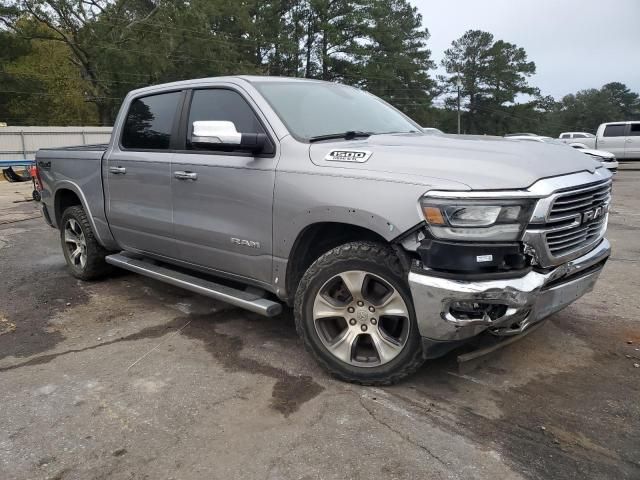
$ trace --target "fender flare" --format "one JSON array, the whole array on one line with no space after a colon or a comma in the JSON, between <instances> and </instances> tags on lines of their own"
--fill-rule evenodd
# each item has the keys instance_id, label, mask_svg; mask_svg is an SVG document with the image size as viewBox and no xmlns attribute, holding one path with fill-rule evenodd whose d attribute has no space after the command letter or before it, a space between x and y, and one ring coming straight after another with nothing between
<instances>
[{"instance_id":1,"label":"fender flare","mask_svg":"<svg viewBox=\"0 0 640 480\"><path fill-rule=\"evenodd\" d=\"M86 212L95 236L99 243L104 246L105 244L104 240L101 236L99 230L96 225L91 209L81 188L74 182L70 180L62 180L57 183L53 197L54 201L54 209L58 207L56 206L58 193L62 190L69 190L76 194L80 201L82 207ZM54 210L54 217L55 219L61 218L63 212L58 212ZM60 225L57 225L59 230ZM56 219L56 225L58 223Z\"/></svg>"}]
</instances>

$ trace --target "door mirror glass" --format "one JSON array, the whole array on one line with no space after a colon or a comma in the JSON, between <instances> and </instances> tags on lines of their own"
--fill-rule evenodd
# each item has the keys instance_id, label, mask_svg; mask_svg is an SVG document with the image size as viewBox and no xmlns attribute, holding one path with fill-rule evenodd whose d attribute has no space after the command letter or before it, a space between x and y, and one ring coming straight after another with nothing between
<instances>
[{"instance_id":1,"label":"door mirror glass","mask_svg":"<svg viewBox=\"0 0 640 480\"><path fill-rule=\"evenodd\" d=\"M211 150L215 149L226 150L241 150L256 153L263 152L268 142L266 134L260 133L242 133L238 132L233 122L229 121L193 121L192 128L191 144L197 148L207 149Z\"/></svg>"}]
</instances>

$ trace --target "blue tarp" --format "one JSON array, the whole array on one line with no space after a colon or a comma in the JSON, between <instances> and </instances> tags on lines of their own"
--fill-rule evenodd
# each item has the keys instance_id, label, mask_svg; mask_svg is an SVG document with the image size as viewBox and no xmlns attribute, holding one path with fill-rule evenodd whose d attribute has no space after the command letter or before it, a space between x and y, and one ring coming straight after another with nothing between
<instances>
[{"instance_id":1,"label":"blue tarp","mask_svg":"<svg viewBox=\"0 0 640 480\"><path fill-rule=\"evenodd\" d=\"M4 168L18 166L30 166L35 164L35 160L0 160L0 168Z\"/></svg>"}]
</instances>

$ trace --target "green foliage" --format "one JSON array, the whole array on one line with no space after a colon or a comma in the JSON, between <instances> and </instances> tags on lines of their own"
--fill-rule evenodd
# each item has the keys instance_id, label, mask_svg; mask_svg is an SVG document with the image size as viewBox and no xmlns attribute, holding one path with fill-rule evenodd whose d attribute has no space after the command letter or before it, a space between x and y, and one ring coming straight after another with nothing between
<instances>
[{"instance_id":1,"label":"green foliage","mask_svg":"<svg viewBox=\"0 0 640 480\"><path fill-rule=\"evenodd\" d=\"M299 76L351 84L377 94L425 126L435 126L449 132L456 131L456 82L461 81L463 128L467 133L500 134L517 130L557 135L562 130L594 130L600 122L636 118L640 113L638 95L619 82L610 83L599 89L585 90L558 100L542 96L528 82L536 67L522 48L480 30L470 30L451 44L442 63L447 73L436 81L430 75L435 66L428 46L429 32L416 8L406 0L191 0L5 0L0 7L0 120L16 124L111 124L127 91L144 86L190 78L235 74ZM532 100L522 102L523 95Z\"/></svg>"},{"instance_id":2,"label":"green foliage","mask_svg":"<svg viewBox=\"0 0 640 480\"><path fill-rule=\"evenodd\" d=\"M422 26L422 18L415 7L411 6L407 0L375 0L370 2L366 11L369 21L366 30L366 40L358 50L358 79L351 82L381 97L421 123L429 119L427 110L431 105L435 83L427 73L436 66L431 59L431 52L426 46L430 35L427 29Z\"/></svg>"},{"instance_id":3,"label":"green foliage","mask_svg":"<svg viewBox=\"0 0 640 480\"><path fill-rule=\"evenodd\" d=\"M512 131L511 126L514 113L510 112L517 96L524 94L533 95L538 93L537 89L528 85L528 78L535 73L536 68L534 63L527 60L527 55L524 49L502 40L495 41L491 33L478 30L469 30L460 38L452 42L452 47L446 50L442 65L446 69L447 75L440 78L443 92L451 93L457 89L458 78L461 84L460 95L467 111L464 131L471 133L494 133L501 134Z\"/></svg>"},{"instance_id":4,"label":"green foliage","mask_svg":"<svg viewBox=\"0 0 640 480\"><path fill-rule=\"evenodd\" d=\"M626 85L618 82L613 82L605 85L600 89L589 89L565 96L560 103L553 115L557 122L573 126L573 129L580 131L595 132L599 124L612 121L640 119L640 103L638 94L630 91Z\"/></svg>"}]
</instances>

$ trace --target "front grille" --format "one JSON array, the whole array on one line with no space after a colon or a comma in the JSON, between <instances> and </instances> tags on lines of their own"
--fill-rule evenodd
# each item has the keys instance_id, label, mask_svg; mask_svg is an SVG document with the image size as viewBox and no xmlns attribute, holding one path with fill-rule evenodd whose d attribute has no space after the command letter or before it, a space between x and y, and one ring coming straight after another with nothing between
<instances>
[{"instance_id":1,"label":"front grille","mask_svg":"<svg viewBox=\"0 0 640 480\"><path fill-rule=\"evenodd\" d=\"M545 238L548 254L557 261L567 256L586 250L602 238L606 228L607 216L606 211L611 199L611 180L595 184L577 187L558 194L551 205L547 218ZM585 219L585 213L594 211L600 207L604 208L591 220Z\"/></svg>"},{"instance_id":2,"label":"front grille","mask_svg":"<svg viewBox=\"0 0 640 480\"><path fill-rule=\"evenodd\" d=\"M566 218L570 218L576 215L605 204L609 202L611 193L611 181L602 183L586 187L580 187L571 191L562 194L557 197L552 205L549 215L548 220L550 222L558 221Z\"/></svg>"},{"instance_id":3,"label":"front grille","mask_svg":"<svg viewBox=\"0 0 640 480\"><path fill-rule=\"evenodd\" d=\"M550 253L555 257L560 257L586 245L590 245L601 237L605 224L606 215L594 221L584 225L580 225L561 230L555 232L547 233L546 238L547 243Z\"/></svg>"}]
</instances>

